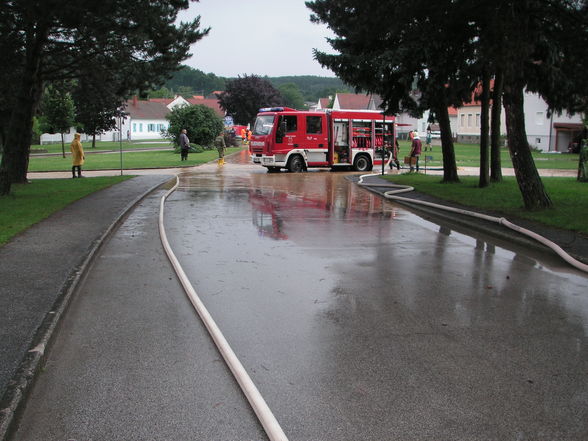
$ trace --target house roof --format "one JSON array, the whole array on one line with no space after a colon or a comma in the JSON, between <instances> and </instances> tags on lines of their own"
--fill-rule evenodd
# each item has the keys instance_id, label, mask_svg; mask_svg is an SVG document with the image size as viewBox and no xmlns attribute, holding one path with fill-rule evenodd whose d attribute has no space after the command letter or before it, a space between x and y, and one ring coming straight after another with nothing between
<instances>
[{"instance_id":1,"label":"house roof","mask_svg":"<svg viewBox=\"0 0 588 441\"><path fill-rule=\"evenodd\" d=\"M318 107L322 109L326 109L329 107L330 99L328 98L320 98L318 104L319 102L319 106Z\"/></svg>"},{"instance_id":2,"label":"house roof","mask_svg":"<svg viewBox=\"0 0 588 441\"><path fill-rule=\"evenodd\" d=\"M337 93L336 98L338 102L340 109L357 110L367 109L370 99L370 95L357 94L345 93Z\"/></svg>"},{"instance_id":3,"label":"house roof","mask_svg":"<svg viewBox=\"0 0 588 441\"><path fill-rule=\"evenodd\" d=\"M213 99L199 98L195 96L186 100L193 105L203 105L208 107L215 111L216 114L221 117L221 118L225 116L225 112L221 108L218 99Z\"/></svg>"},{"instance_id":4,"label":"house roof","mask_svg":"<svg viewBox=\"0 0 588 441\"><path fill-rule=\"evenodd\" d=\"M448 107L448 112L449 116L456 116L458 113L458 109L454 107Z\"/></svg>"},{"instance_id":5,"label":"house roof","mask_svg":"<svg viewBox=\"0 0 588 441\"><path fill-rule=\"evenodd\" d=\"M151 102L155 102L162 103L166 105L168 105L176 98L150 98L149 101Z\"/></svg>"},{"instance_id":6,"label":"house roof","mask_svg":"<svg viewBox=\"0 0 588 441\"><path fill-rule=\"evenodd\" d=\"M144 101L133 99L127 101L126 110L132 119L165 119L165 116L170 112L165 103L157 101Z\"/></svg>"}]
</instances>

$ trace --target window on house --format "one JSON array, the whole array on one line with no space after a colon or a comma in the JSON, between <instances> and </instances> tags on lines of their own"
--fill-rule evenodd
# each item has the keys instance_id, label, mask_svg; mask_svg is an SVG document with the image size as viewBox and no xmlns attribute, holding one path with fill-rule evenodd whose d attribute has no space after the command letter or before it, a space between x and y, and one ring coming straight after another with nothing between
<instances>
[{"instance_id":1,"label":"window on house","mask_svg":"<svg viewBox=\"0 0 588 441\"><path fill-rule=\"evenodd\" d=\"M541 142L541 138L536 138L536 144L540 144Z\"/></svg>"},{"instance_id":2,"label":"window on house","mask_svg":"<svg viewBox=\"0 0 588 441\"><path fill-rule=\"evenodd\" d=\"M467 126L469 127L473 127L473 114L468 114L468 122Z\"/></svg>"},{"instance_id":3,"label":"window on house","mask_svg":"<svg viewBox=\"0 0 588 441\"><path fill-rule=\"evenodd\" d=\"M461 124L460 122L461 127L465 127L465 114L461 114Z\"/></svg>"},{"instance_id":4,"label":"window on house","mask_svg":"<svg viewBox=\"0 0 588 441\"><path fill-rule=\"evenodd\" d=\"M137 124L135 123L133 123L132 127L132 131L135 132L137 132Z\"/></svg>"},{"instance_id":5,"label":"window on house","mask_svg":"<svg viewBox=\"0 0 588 441\"><path fill-rule=\"evenodd\" d=\"M476 127L480 127L480 115L478 112L476 115Z\"/></svg>"},{"instance_id":6,"label":"window on house","mask_svg":"<svg viewBox=\"0 0 588 441\"><path fill-rule=\"evenodd\" d=\"M139 123L139 132L142 132L143 130L143 124L141 123Z\"/></svg>"}]
</instances>

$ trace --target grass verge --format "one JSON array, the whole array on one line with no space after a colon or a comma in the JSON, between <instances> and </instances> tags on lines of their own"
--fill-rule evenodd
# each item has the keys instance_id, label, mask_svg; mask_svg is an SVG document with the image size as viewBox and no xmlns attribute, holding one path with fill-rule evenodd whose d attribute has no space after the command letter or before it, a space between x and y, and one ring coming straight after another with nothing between
<instances>
[{"instance_id":1,"label":"grass verge","mask_svg":"<svg viewBox=\"0 0 588 441\"><path fill-rule=\"evenodd\" d=\"M102 177L79 179L50 179L34 180L29 184L12 184L12 195L0 197L0 246L7 242L12 237L75 201L97 191L128 179L133 176L118 176L114 177Z\"/></svg>"},{"instance_id":2,"label":"grass verge","mask_svg":"<svg viewBox=\"0 0 588 441\"><path fill-rule=\"evenodd\" d=\"M545 177L541 179L553 203L553 208L537 211L528 211L523 208L523 202L518 185L514 177L505 177L502 183L494 183L486 188L477 188L479 177L460 177L460 183L441 183L439 176L435 176L419 174L386 175L385 178L395 183L413 186L416 191L434 196L444 200L455 202L468 207L494 211L500 213L506 217L513 216L540 222L546 225L588 234L588 184L579 182L573 178Z\"/></svg>"},{"instance_id":3,"label":"grass verge","mask_svg":"<svg viewBox=\"0 0 588 441\"><path fill-rule=\"evenodd\" d=\"M122 146L124 150L134 149L157 148L164 148L173 149L172 145L168 140L138 141L129 142L123 139ZM119 151L121 145L119 142L111 141L97 141L94 149L92 146L92 142L90 140L82 142L84 150L87 152L100 151ZM38 145L40 144L31 145L31 153L62 153L62 143L55 143L53 144L48 144ZM66 142L64 148L66 154L70 154L70 142Z\"/></svg>"},{"instance_id":4,"label":"grass verge","mask_svg":"<svg viewBox=\"0 0 588 441\"><path fill-rule=\"evenodd\" d=\"M133 152L123 152L122 159L122 163L123 169L164 168L187 166L192 166L202 164L218 158L218 154L216 150L207 150L201 153L190 153L187 161L180 161L180 155L171 150L165 151ZM29 161L29 166L28 171L32 172L43 171L67 171L71 170L71 158L69 153L65 158L59 156L55 157L31 157ZM121 155L116 151L115 153L109 153L86 155L83 170L112 170L120 169L121 165ZM228 148L226 153L230 154L241 150L242 148L237 147L233 148Z\"/></svg>"},{"instance_id":5,"label":"grass verge","mask_svg":"<svg viewBox=\"0 0 588 441\"><path fill-rule=\"evenodd\" d=\"M532 154L535 164L538 169L568 169L577 170L579 158L579 154L557 153L541 153L533 150ZM478 144L461 144L455 143L454 147L457 166L472 167L479 167L480 159L480 149ZM421 165L424 161L424 155L434 158L427 161L429 166L436 167L441 167L443 163L442 158L441 146L437 145L432 147L432 151L423 151L421 157ZM512 163L509 152L507 148L501 148L501 165L505 168L512 168ZM410 144L406 141L399 141L400 148L399 159L409 154L410 150Z\"/></svg>"}]
</instances>

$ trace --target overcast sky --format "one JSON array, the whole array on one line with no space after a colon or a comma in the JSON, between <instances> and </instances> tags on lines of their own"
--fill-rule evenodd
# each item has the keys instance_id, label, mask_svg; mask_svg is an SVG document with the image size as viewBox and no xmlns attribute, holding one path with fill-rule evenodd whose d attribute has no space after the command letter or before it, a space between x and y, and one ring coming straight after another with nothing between
<instances>
[{"instance_id":1,"label":"overcast sky","mask_svg":"<svg viewBox=\"0 0 588 441\"><path fill-rule=\"evenodd\" d=\"M192 57L183 63L189 66L224 77L234 77L245 74L249 75L254 74L263 76L316 75L334 77L332 72L322 68L318 62L313 59L313 48L332 53L333 52L326 40L332 34L326 26L310 23L311 11L305 5L305 0L201 0L197 2L192 2L189 9L180 13L180 19L186 21L200 15L202 28L211 27L208 35L192 46Z\"/></svg>"}]
</instances>

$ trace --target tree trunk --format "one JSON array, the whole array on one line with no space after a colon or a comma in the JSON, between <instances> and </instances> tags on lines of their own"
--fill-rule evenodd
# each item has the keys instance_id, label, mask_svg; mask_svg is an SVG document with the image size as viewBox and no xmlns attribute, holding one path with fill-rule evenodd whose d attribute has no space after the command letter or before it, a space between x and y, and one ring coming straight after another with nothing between
<instances>
[{"instance_id":1,"label":"tree trunk","mask_svg":"<svg viewBox=\"0 0 588 441\"><path fill-rule=\"evenodd\" d=\"M490 75L487 67L484 67L482 75L481 115L480 146L480 160L479 183L479 187L482 188L489 186L489 147L488 143L489 139L489 101L490 95L489 91L490 87Z\"/></svg>"},{"instance_id":2,"label":"tree trunk","mask_svg":"<svg viewBox=\"0 0 588 441\"><path fill-rule=\"evenodd\" d=\"M96 148L95 147L96 138L96 134L94 133L92 137L92 149Z\"/></svg>"},{"instance_id":3,"label":"tree trunk","mask_svg":"<svg viewBox=\"0 0 588 441\"><path fill-rule=\"evenodd\" d=\"M498 69L495 75L493 94L492 92L491 139L490 164L490 180L493 182L501 182L502 180L500 147L502 103L503 83L503 74L501 68Z\"/></svg>"},{"instance_id":4,"label":"tree trunk","mask_svg":"<svg viewBox=\"0 0 588 441\"><path fill-rule=\"evenodd\" d=\"M41 62L41 52L47 38L47 29L39 25L34 36L30 36L31 40L27 41L26 58L23 75L9 122L2 160L0 164L0 195L9 195L12 183L26 183L33 124L33 117L39 104L42 93Z\"/></svg>"},{"instance_id":5,"label":"tree trunk","mask_svg":"<svg viewBox=\"0 0 588 441\"><path fill-rule=\"evenodd\" d=\"M504 93L504 104L506 112L506 121L508 136L508 145L516 177L526 209L531 210L551 207L552 203L544 187L539 175L530 150L526 135L523 104L524 104L523 86L514 81L512 85L505 82Z\"/></svg>"},{"instance_id":6,"label":"tree trunk","mask_svg":"<svg viewBox=\"0 0 588 441\"><path fill-rule=\"evenodd\" d=\"M61 133L62 149L62 157L65 158L66 156L65 152L64 135L65 134Z\"/></svg>"},{"instance_id":7,"label":"tree trunk","mask_svg":"<svg viewBox=\"0 0 588 441\"><path fill-rule=\"evenodd\" d=\"M447 103L445 99L441 99L439 103L434 110L440 126L443 161L443 182L459 182L459 178L457 173L457 169L450 122Z\"/></svg>"}]
</instances>

